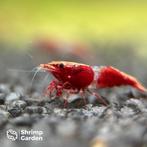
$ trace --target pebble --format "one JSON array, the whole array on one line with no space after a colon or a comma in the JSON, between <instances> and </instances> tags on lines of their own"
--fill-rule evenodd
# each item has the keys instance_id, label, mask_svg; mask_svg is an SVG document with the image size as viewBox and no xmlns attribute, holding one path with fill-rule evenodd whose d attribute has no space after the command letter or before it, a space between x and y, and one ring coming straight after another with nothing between
<instances>
[{"instance_id":1,"label":"pebble","mask_svg":"<svg viewBox=\"0 0 147 147\"><path fill-rule=\"evenodd\" d=\"M11 103L7 103L7 109L9 113L10 113L12 117L16 117L20 115L21 115L21 114L26 106L27 105L25 101L19 100L13 100Z\"/></svg>"},{"instance_id":2,"label":"pebble","mask_svg":"<svg viewBox=\"0 0 147 147\"><path fill-rule=\"evenodd\" d=\"M130 117L134 115L135 114L134 110L130 108L125 106L126 107L121 108L121 112L123 117Z\"/></svg>"},{"instance_id":3,"label":"pebble","mask_svg":"<svg viewBox=\"0 0 147 147\"><path fill-rule=\"evenodd\" d=\"M65 118L67 114L67 109L65 109L55 108L53 111L53 112L55 115L56 116L63 118Z\"/></svg>"},{"instance_id":4,"label":"pebble","mask_svg":"<svg viewBox=\"0 0 147 147\"><path fill-rule=\"evenodd\" d=\"M13 107L15 108L8 109L8 111L11 115L12 117L16 117L20 115L22 112L20 108L18 107Z\"/></svg>"},{"instance_id":5,"label":"pebble","mask_svg":"<svg viewBox=\"0 0 147 147\"><path fill-rule=\"evenodd\" d=\"M22 110L27 106L27 103L25 101L21 100L14 100L16 101L12 101L8 106L9 108L13 108L17 107Z\"/></svg>"},{"instance_id":6,"label":"pebble","mask_svg":"<svg viewBox=\"0 0 147 147\"><path fill-rule=\"evenodd\" d=\"M10 116L10 113L4 110L0 110L0 115L2 115L7 118L11 117Z\"/></svg>"},{"instance_id":7,"label":"pebble","mask_svg":"<svg viewBox=\"0 0 147 147\"><path fill-rule=\"evenodd\" d=\"M6 105L0 105L0 110L6 110L7 109Z\"/></svg>"},{"instance_id":8,"label":"pebble","mask_svg":"<svg viewBox=\"0 0 147 147\"><path fill-rule=\"evenodd\" d=\"M44 106L48 101L48 99L38 98L25 98L25 103L26 101L27 105L32 106L30 105L37 106Z\"/></svg>"},{"instance_id":9,"label":"pebble","mask_svg":"<svg viewBox=\"0 0 147 147\"><path fill-rule=\"evenodd\" d=\"M9 93L11 94L7 95L6 99L6 103L9 103L13 101L14 100L18 100L20 98L20 94L12 92L13 93Z\"/></svg>"},{"instance_id":10,"label":"pebble","mask_svg":"<svg viewBox=\"0 0 147 147\"><path fill-rule=\"evenodd\" d=\"M0 105L3 105L5 103L5 99L6 95L4 93L0 93Z\"/></svg>"},{"instance_id":11,"label":"pebble","mask_svg":"<svg viewBox=\"0 0 147 147\"><path fill-rule=\"evenodd\" d=\"M2 93L6 94L10 93L10 86L9 88L8 84L0 84L0 93Z\"/></svg>"},{"instance_id":12,"label":"pebble","mask_svg":"<svg viewBox=\"0 0 147 147\"><path fill-rule=\"evenodd\" d=\"M46 109L44 107L36 106L28 106L25 108L25 112L30 114L37 113L41 114L44 113L42 112L47 113Z\"/></svg>"},{"instance_id":13,"label":"pebble","mask_svg":"<svg viewBox=\"0 0 147 147\"><path fill-rule=\"evenodd\" d=\"M145 107L143 103L138 99L130 99L126 101L126 105L131 108L135 110L135 111L138 110L143 110Z\"/></svg>"},{"instance_id":14,"label":"pebble","mask_svg":"<svg viewBox=\"0 0 147 147\"><path fill-rule=\"evenodd\" d=\"M89 109L83 110L84 115L83 113L83 115L87 116L85 117L90 117L94 116L98 117L101 116L106 108L106 107L101 106L103 107L94 106L96 107L92 107Z\"/></svg>"}]
</instances>

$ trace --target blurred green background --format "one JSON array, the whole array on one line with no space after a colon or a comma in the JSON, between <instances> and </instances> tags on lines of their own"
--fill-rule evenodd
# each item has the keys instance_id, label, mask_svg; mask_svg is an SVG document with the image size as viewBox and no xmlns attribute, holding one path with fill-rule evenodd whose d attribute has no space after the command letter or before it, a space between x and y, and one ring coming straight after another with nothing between
<instances>
[{"instance_id":1,"label":"blurred green background","mask_svg":"<svg viewBox=\"0 0 147 147\"><path fill-rule=\"evenodd\" d=\"M4 51L3 55L1 51L1 67L18 67L18 62L20 66L20 62L17 61L23 60L21 66L24 69L24 60L30 63L27 59L22 60L19 54L11 55L14 54L12 50L17 49L17 53L21 50L28 50L23 54L26 58L26 53L34 57L33 62L37 64L51 60L70 60L84 62L86 63L100 65L99 64L116 66L117 67L136 76L146 84L147 66L146 68L147 56L147 1L145 0L94 0L53 0L55 1L47 0L0 0L0 49ZM44 54L39 52L38 55L34 53L34 48L43 48L47 41L36 46L36 41L38 44L38 38L44 39L48 38L49 45L45 46L45 48L49 49L48 54L48 58L45 59ZM68 52L74 46L70 45L76 42L80 43L80 44L74 53ZM59 48L56 52L52 52L54 48ZM20 58L19 60L16 60L16 56ZM62 50L58 47L61 46ZM85 55L85 58L81 57ZM6 62L5 60L9 58ZM86 46L86 49L83 47ZM30 51L31 48L33 51ZM85 49L85 52L82 51Z\"/></svg>"},{"instance_id":2,"label":"blurred green background","mask_svg":"<svg viewBox=\"0 0 147 147\"><path fill-rule=\"evenodd\" d=\"M17 41L28 39L35 35L46 33L53 36L68 40L73 39L86 39L90 37L95 38L102 40L112 40L117 41L122 39L127 40L140 42L145 44L147 35L147 1L139 0L102 0L76 0L72 1L64 0L56 0L52 1L48 0L41 1L43 0L0 0L0 37L3 39L7 39Z\"/></svg>"}]
</instances>

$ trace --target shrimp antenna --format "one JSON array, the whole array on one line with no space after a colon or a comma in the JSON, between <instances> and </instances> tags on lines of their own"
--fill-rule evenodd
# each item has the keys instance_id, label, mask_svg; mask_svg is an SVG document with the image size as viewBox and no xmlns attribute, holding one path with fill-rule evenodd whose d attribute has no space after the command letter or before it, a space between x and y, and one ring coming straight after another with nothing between
<instances>
[{"instance_id":1,"label":"shrimp antenna","mask_svg":"<svg viewBox=\"0 0 147 147\"><path fill-rule=\"evenodd\" d=\"M38 69L38 67L34 67L32 70L28 70L18 69L6 69L9 71L22 72L31 73L32 72L36 72L36 69ZM43 71L37 71L40 72L45 72Z\"/></svg>"},{"instance_id":2,"label":"shrimp antenna","mask_svg":"<svg viewBox=\"0 0 147 147\"><path fill-rule=\"evenodd\" d=\"M18 69L6 69L9 71L22 72L29 72L27 73L35 72L36 68L37 67L33 68L32 70L28 70Z\"/></svg>"},{"instance_id":3,"label":"shrimp antenna","mask_svg":"<svg viewBox=\"0 0 147 147\"><path fill-rule=\"evenodd\" d=\"M43 69L40 67L36 67L32 70L36 70L31 81L31 87L33 84L33 82L38 72L41 72L39 71Z\"/></svg>"}]
</instances>

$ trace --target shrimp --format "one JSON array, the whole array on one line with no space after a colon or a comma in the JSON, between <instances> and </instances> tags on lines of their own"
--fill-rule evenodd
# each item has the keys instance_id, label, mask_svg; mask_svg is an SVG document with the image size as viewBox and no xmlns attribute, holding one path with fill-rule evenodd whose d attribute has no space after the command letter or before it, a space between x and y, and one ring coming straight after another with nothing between
<instances>
[{"instance_id":1,"label":"shrimp","mask_svg":"<svg viewBox=\"0 0 147 147\"><path fill-rule=\"evenodd\" d=\"M99 94L92 91L92 89L109 88L116 86L131 86L142 92L145 92L146 90L142 85L136 78L121 71L111 66L92 66L80 63L65 61L52 61L52 62L45 64L40 64L39 67L40 68L45 71L51 73L55 78L49 85L47 88L46 93L47 95L52 96L52 93L56 92L55 96L58 97L62 95L65 90L67 94L68 93L67 97L65 99L65 104L69 103L67 101L68 96L72 93L74 93L81 94L81 95L85 101L86 95L86 93L89 93L96 97L99 101L100 102L105 105L108 105L108 102L102 98Z\"/></svg>"}]
</instances>

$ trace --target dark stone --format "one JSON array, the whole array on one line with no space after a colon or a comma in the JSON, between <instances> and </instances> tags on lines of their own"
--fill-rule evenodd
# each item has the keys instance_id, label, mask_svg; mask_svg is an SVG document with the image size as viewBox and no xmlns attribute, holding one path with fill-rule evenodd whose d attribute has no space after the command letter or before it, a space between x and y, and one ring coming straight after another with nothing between
<instances>
[{"instance_id":1,"label":"dark stone","mask_svg":"<svg viewBox=\"0 0 147 147\"><path fill-rule=\"evenodd\" d=\"M34 105L32 106L36 105L34 106L44 106L45 104L46 103L50 100L46 99L40 98L41 99L35 98L26 98L24 99L28 106Z\"/></svg>"},{"instance_id":2,"label":"dark stone","mask_svg":"<svg viewBox=\"0 0 147 147\"><path fill-rule=\"evenodd\" d=\"M19 107L15 107L13 108L8 110L8 112L13 116L11 117L16 117L20 115L22 112L20 108Z\"/></svg>"},{"instance_id":3,"label":"dark stone","mask_svg":"<svg viewBox=\"0 0 147 147\"><path fill-rule=\"evenodd\" d=\"M41 114L43 111L43 107L35 106L28 106L25 108L25 112L30 114L37 113Z\"/></svg>"},{"instance_id":4,"label":"dark stone","mask_svg":"<svg viewBox=\"0 0 147 147\"><path fill-rule=\"evenodd\" d=\"M0 93L0 105L3 105L5 103L5 99L6 95L4 93Z\"/></svg>"}]
</instances>

